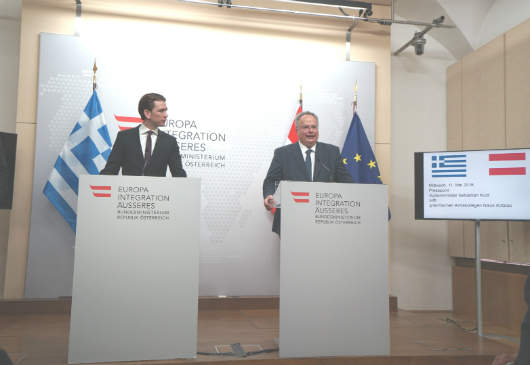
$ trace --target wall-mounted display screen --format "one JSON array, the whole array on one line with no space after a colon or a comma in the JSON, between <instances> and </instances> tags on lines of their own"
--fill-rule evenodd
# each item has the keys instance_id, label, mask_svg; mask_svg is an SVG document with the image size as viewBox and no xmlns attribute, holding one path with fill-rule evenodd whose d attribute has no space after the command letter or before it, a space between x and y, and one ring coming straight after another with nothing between
<instances>
[{"instance_id":1,"label":"wall-mounted display screen","mask_svg":"<svg viewBox=\"0 0 530 365\"><path fill-rule=\"evenodd\" d=\"M13 187L15 168L17 135L16 134L0 132L0 209L11 209L13 196Z\"/></svg>"},{"instance_id":2,"label":"wall-mounted display screen","mask_svg":"<svg viewBox=\"0 0 530 365\"><path fill-rule=\"evenodd\" d=\"M415 219L493 220L530 220L530 149L510 149L508 150L487 150L444 152L415 152Z\"/></svg>"}]
</instances>

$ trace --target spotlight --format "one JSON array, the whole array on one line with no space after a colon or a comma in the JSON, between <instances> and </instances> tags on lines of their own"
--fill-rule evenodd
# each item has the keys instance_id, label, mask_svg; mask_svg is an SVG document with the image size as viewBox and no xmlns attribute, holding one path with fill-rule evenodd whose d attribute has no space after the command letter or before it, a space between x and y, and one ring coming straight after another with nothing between
<instances>
[{"instance_id":1,"label":"spotlight","mask_svg":"<svg viewBox=\"0 0 530 365\"><path fill-rule=\"evenodd\" d=\"M433 20L432 24L427 25L423 31L419 32L415 32L413 38L392 54L395 56L399 55L403 51L410 45L414 46L415 54L419 56L424 53L424 49L426 42L424 35L434 27L440 27L444 20L444 16L440 16L440 17Z\"/></svg>"},{"instance_id":2,"label":"spotlight","mask_svg":"<svg viewBox=\"0 0 530 365\"><path fill-rule=\"evenodd\" d=\"M416 32L412 44L414 47L416 56L417 55L422 55L424 52L424 48L426 43L426 39L423 36L423 35L418 32Z\"/></svg>"}]
</instances>

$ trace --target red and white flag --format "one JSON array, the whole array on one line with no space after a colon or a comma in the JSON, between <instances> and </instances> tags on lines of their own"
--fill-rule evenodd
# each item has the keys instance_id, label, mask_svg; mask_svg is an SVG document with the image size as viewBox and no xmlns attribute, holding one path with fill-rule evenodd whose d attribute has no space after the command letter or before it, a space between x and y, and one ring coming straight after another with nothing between
<instances>
[{"instance_id":1,"label":"red and white flag","mask_svg":"<svg viewBox=\"0 0 530 365\"><path fill-rule=\"evenodd\" d=\"M495 167L489 167L489 176L504 175L526 175L526 169L525 165L526 157L526 153L522 152L515 153L489 153L489 159L490 163L493 163Z\"/></svg>"},{"instance_id":2,"label":"red and white flag","mask_svg":"<svg viewBox=\"0 0 530 365\"><path fill-rule=\"evenodd\" d=\"M296 132L296 124L295 122L296 116L302 112L302 100L300 99L299 107L298 108L289 131L285 144L286 145L294 143L298 141L298 136ZM270 213L274 214L276 212L276 208L272 208Z\"/></svg>"},{"instance_id":3,"label":"red and white flag","mask_svg":"<svg viewBox=\"0 0 530 365\"><path fill-rule=\"evenodd\" d=\"M294 143L298 141L298 136L296 132L296 126L295 122L296 116L302 112L302 103L300 100L300 103L294 118L289 132L288 137L285 144L287 145L288 144Z\"/></svg>"}]
</instances>

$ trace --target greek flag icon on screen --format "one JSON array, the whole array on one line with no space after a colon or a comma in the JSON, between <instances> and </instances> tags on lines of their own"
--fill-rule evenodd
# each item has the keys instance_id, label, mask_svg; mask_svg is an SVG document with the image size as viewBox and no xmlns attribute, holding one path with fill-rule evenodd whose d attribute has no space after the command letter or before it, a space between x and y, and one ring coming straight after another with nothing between
<instances>
[{"instance_id":1,"label":"greek flag icon on screen","mask_svg":"<svg viewBox=\"0 0 530 365\"><path fill-rule=\"evenodd\" d=\"M432 178L458 177L466 177L467 165L466 154L456 154L452 155L432 155Z\"/></svg>"}]
</instances>

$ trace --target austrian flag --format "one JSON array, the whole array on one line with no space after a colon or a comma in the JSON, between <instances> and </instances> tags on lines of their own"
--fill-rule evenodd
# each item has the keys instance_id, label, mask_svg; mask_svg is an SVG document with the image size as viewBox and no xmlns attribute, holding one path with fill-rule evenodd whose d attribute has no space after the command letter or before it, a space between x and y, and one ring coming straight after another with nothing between
<instances>
[{"instance_id":1,"label":"austrian flag","mask_svg":"<svg viewBox=\"0 0 530 365\"><path fill-rule=\"evenodd\" d=\"M111 186L98 186L90 185L90 188L94 197L100 197L107 198L111 197Z\"/></svg>"},{"instance_id":2,"label":"austrian flag","mask_svg":"<svg viewBox=\"0 0 530 365\"><path fill-rule=\"evenodd\" d=\"M526 167L521 165L525 165L526 157L526 152L518 152L516 153L490 153L489 156L490 166L494 165L496 167L489 167L489 176L504 175L526 175Z\"/></svg>"},{"instance_id":3,"label":"austrian flag","mask_svg":"<svg viewBox=\"0 0 530 365\"><path fill-rule=\"evenodd\" d=\"M309 203L309 192L291 192L294 202L299 203Z\"/></svg>"}]
</instances>

